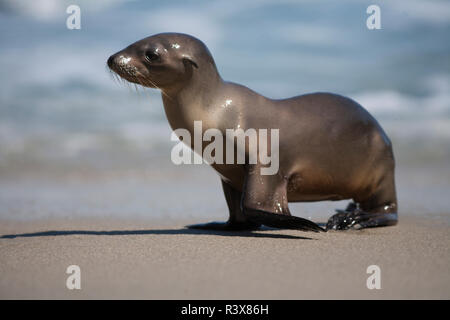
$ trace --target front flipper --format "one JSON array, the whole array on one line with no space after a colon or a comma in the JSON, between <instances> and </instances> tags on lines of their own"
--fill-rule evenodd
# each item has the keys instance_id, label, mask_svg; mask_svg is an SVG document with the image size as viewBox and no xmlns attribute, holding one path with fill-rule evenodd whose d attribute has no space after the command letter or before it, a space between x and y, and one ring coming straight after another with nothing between
<instances>
[{"instance_id":1,"label":"front flipper","mask_svg":"<svg viewBox=\"0 0 450 320\"><path fill-rule=\"evenodd\" d=\"M368 213L363 211L354 205L350 205L346 210L336 210L336 214L329 218L326 227L327 230L336 230L359 229L368 228L384 226L391 226L397 224L398 218L397 213L393 212ZM386 207L379 211L386 210Z\"/></svg>"},{"instance_id":2,"label":"front flipper","mask_svg":"<svg viewBox=\"0 0 450 320\"><path fill-rule=\"evenodd\" d=\"M245 208L244 211L249 220L258 223L263 224L269 227L277 228L282 229L291 229L316 232L327 231L315 223L309 220L303 218L290 215L286 215L282 214L269 212L261 210Z\"/></svg>"},{"instance_id":3,"label":"front flipper","mask_svg":"<svg viewBox=\"0 0 450 320\"><path fill-rule=\"evenodd\" d=\"M260 169L260 165L248 165L246 168L246 174L244 186L242 202L243 212L245 216L249 221L271 227L285 229L292 229L317 232L326 231L315 223L309 220L291 215L288 208L287 191L287 178L283 176L280 172L274 175L262 175Z\"/></svg>"},{"instance_id":4,"label":"front flipper","mask_svg":"<svg viewBox=\"0 0 450 320\"><path fill-rule=\"evenodd\" d=\"M200 224L188 225L187 228L194 229L208 230L227 231L247 231L258 230L261 226L260 224L252 222L243 222L239 223L233 222L209 222L211 223Z\"/></svg>"},{"instance_id":5,"label":"front flipper","mask_svg":"<svg viewBox=\"0 0 450 320\"><path fill-rule=\"evenodd\" d=\"M242 193L234 188L229 184L222 180L222 185L230 216L228 222L212 222L204 224L198 224L186 226L189 228L194 229L225 231L249 231L258 230L261 226L261 224L252 222L247 219L242 212L241 207L241 203Z\"/></svg>"}]
</instances>

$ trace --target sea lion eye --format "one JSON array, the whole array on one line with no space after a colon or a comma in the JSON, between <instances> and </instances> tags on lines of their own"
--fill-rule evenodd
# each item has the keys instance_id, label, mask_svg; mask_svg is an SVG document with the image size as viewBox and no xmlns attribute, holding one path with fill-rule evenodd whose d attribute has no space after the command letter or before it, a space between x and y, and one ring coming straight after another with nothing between
<instances>
[{"instance_id":1,"label":"sea lion eye","mask_svg":"<svg viewBox=\"0 0 450 320\"><path fill-rule=\"evenodd\" d=\"M145 57L147 61L152 62L159 60L159 55L152 51L148 51L147 53L146 51Z\"/></svg>"}]
</instances>

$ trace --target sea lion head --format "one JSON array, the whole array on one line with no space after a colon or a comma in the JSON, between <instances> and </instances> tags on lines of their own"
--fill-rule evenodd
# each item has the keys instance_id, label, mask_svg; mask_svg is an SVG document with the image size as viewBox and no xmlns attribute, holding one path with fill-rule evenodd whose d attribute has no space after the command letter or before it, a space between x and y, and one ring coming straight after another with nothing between
<instances>
[{"instance_id":1,"label":"sea lion head","mask_svg":"<svg viewBox=\"0 0 450 320\"><path fill-rule=\"evenodd\" d=\"M215 70L215 65L212 57L206 46L199 40L189 35L177 33L161 33L145 38L134 43L109 57L107 64L109 68L123 79L133 83L152 88L166 89L183 86L192 76L195 70L203 68L212 65Z\"/></svg>"}]
</instances>

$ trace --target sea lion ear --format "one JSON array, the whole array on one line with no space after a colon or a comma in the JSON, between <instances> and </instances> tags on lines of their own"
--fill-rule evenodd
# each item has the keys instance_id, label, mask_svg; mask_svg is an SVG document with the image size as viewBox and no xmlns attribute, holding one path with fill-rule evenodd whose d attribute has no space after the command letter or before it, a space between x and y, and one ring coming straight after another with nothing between
<instances>
[{"instance_id":1,"label":"sea lion ear","mask_svg":"<svg viewBox=\"0 0 450 320\"><path fill-rule=\"evenodd\" d=\"M183 55L183 62L187 62L191 64L196 68L198 69L198 66L196 62L188 55Z\"/></svg>"}]
</instances>

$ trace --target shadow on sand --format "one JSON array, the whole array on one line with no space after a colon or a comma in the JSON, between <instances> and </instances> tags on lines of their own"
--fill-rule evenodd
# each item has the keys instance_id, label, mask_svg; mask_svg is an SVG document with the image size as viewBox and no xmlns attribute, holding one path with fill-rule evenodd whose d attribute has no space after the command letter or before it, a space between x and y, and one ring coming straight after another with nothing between
<instances>
[{"instance_id":1,"label":"shadow on sand","mask_svg":"<svg viewBox=\"0 0 450 320\"><path fill-rule=\"evenodd\" d=\"M83 230L54 230L30 233L14 234L4 235L0 236L0 239L8 239L34 237L57 236L84 235L102 236L151 235L214 235L232 237L247 237L262 238L287 239L316 240L312 238L292 235L266 233L266 231L277 230L270 228L263 228L257 231L259 232L245 231L232 231L234 232L227 231L205 230L183 228L179 229L161 229L139 230L117 230L105 231Z\"/></svg>"}]
</instances>

